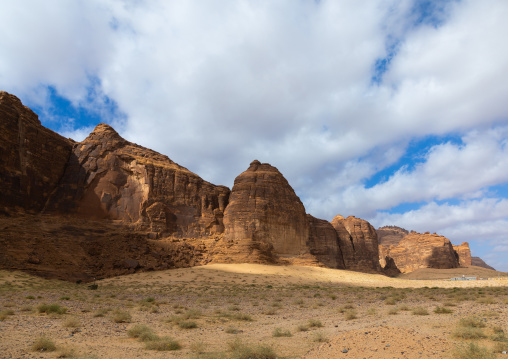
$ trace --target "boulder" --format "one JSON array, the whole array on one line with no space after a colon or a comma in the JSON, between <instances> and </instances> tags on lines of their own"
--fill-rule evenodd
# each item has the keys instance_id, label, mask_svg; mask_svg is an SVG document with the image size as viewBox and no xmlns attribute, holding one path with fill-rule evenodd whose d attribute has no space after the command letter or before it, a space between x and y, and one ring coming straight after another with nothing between
<instances>
[{"instance_id":1,"label":"boulder","mask_svg":"<svg viewBox=\"0 0 508 359\"><path fill-rule=\"evenodd\" d=\"M229 199L229 203L224 213L225 241L238 242L256 249L260 247L266 250L273 248L274 252L281 255L298 255L307 252L306 244L309 237L309 229L304 206L287 181L275 167L255 160L250 165L248 169L236 178Z\"/></svg>"}]
</instances>

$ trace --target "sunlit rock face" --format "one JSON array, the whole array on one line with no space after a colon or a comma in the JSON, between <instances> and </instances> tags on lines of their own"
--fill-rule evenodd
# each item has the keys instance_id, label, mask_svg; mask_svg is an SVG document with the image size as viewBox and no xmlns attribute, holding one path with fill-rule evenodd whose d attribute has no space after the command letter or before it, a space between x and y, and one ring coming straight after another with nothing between
<instances>
[{"instance_id":1,"label":"sunlit rock face","mask_svg":"<svg viewBox=\"0 0 508 359\"><path fill-rule=\"evenodd\" d=\"M225 236L226 240L248 242L254 248L259 246L272 247L275 252L281 255L298 255L307 252L306 242L309 236L308 224L304 206L287 181L276 168L268 164L263 164L256 160L251 163L248 169L236 178L224 216Z\"/></svg>"}]
</instances>

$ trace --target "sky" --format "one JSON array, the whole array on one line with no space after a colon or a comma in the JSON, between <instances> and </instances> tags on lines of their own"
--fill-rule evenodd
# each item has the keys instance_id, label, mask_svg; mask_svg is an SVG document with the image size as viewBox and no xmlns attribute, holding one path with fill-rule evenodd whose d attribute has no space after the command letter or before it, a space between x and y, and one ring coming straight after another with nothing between
<instances>
[{"instance_id":1,"label":"sky","mask_svg":"<svg viewBox=\"0 0 508 359\"><path fill-rule=\"evenodd\" d=\"M498 270L508 271L508 45L508 2L504 0L370 0L366 1L346 0L149 0L21 0L0 2L0 89L14 94L37 113L43 125L80 142L102 121L113 126L124 138L162 153L212 183L232 187L235 178L255 159L276 166L287 179L312 216L329 220L338 214L366 219L374 226L395 225L411 230L442 234L456 244L468 241L474 256L479 256Z\"/></svg>"}]
</instances>

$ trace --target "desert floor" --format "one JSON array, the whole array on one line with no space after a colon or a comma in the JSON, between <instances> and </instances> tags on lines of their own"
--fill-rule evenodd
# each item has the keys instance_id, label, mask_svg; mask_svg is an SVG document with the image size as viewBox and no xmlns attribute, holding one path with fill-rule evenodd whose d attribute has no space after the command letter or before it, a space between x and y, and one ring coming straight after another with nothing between
<instances>
[{"instance_id":1,"label":"desert floor","mask_svg":"<svg viewBox=\"0 0 508 359\"><path fill-rule=\"evenodd\" d=\"M41 279L24 273L0 271L0 358L259 358L473 358L472 352L477 351L480 358L508 358L502 351L508 349L508 340L504 333L508 332L508 277L492 280L454 282L442 279L457 276L492 276L494 272L474 267L444 271L426 270L396 278L339 270L310 267L243 264L214 264L205 266L156 272L140 273L97 281L98 289L92 290L88 285ZM40 341L41 336L54 343L56 351L44 350L48 345Z\"/></svg>"}]
</instances>

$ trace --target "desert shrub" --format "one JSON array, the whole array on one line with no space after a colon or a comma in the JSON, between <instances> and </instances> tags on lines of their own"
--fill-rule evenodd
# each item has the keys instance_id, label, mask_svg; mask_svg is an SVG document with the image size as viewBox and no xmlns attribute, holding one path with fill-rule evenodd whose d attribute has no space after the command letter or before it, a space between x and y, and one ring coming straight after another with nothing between
<instances>
[{"instance_id":1,"label":"desert shrub","mask_svg":"<svg viewBox=\"0 0 508 359\"><path fill-rule=\"evenodd\" d=\"M24 298L31 300L35 299L36 298L32 295L29 295Z\"/></svg>"},{"instance_id":2,"label":"desert shrub","mask_svg":"<svg viewBox=\"0 0 508 359\"><path fill-rule=\"evenodd\" d=\"M146 342L145 347L145 348L149 350L164 351L172 351L181 349L181 345L175 340L171 338L167 337L161 337L156 340L148 341Z\"/></svg>"},{"instance_id":3,"label":"desert shrub","mask_svg":"<svg viewBox=\"0 0 508 359\"><path fill-rule=\"evenodd\" d=\"M68 296L64 296L60 297L60 300L70 300L70 297Z\"/></svg>"},{"instance_id":4,"label":"desert shrub","mask_svg":"<svg viewBox=\"0 0 508 359\"><path fill-rule=\"evenodd\" d=\"M434 309L434 313L439 314L449 314L453 312L453 311L447 308L438 306Z\"/></svg>"},{"instance_id":5,"label":"desert shrub","mask_svg":"<svg viewBox=\"0 0 508 359\"><path fill-rule=\"evenodd\" d=\"M369 308L366 313L368 315L375 315L377 314L377 310L374 308Z\"/></svg>"},{"instance_id":6,"label":"desert shrub","mask_svg":"<svg viewBox=\"0 0 508 359\"><path fill-rule=\"evenodd\" d=\"M483 297L478 299L477 298L477 302L483 304L494 304L498 302L493 298L491 297Z\"/></svg>"},{"instance_id":7,"label":"desert shrub","mask_svg":"<svg viewBox=\"0 0 508 359\"><path fill-rule=\"evenodd\" d=\"M468 317L464 318L461 318L459 321L458 325L462 327L484 328L486 325L480 318L476 317Z\"/></svg>"},{"instance_id":8,"label":"desert shrub","mask_svg":"<svg viewBox=\"0 0 508 359\"><path fill-rule=\"evenodd\" d=\"M107 313L111 311L109 308L101 308L95 312L93 316L96 317L105 317Z\"/></svg>"},{"instance_id":9,"label":"desert shrub","mask_svg":"<svg viewBox=\"0 0 508 359\"><path fill-rule=\"evenodd\" d=\"M136 338L142 342L158 340L159 338L153 331L152 329L144 325L135 325L127 331L128 336L132 338Z\"/></svg>"},{"instance_id":10,"label":"desert shrub","mask_svg":"<svg viewBox=\"0 0 508 359\"><path fill-rule=\"evenodd\" d=\"M0 312L0 321L4 321L8 316L10 316L14 315L14 311L10 310L3 310L1 311Z\"/></svg>"},{"instance_id":11,"label":"desert shrub","mask_svg":"<svg viewBox=\"0 0 508 359\"><path fill-rule=\"evenodd\" d=\"M180 321L179 323L178 321L178 326L183 329L193 329L198 327L197 323L193 321Z\"/></svg>"},{"instance_id":12,"label":"desert shrub","mask_svg":"<svg viewBox=\"0 0 508 359\"><path fill-rule=\"evenodd\" d=\"M429 313L426 308L421 307L417 307L413 309L412 312L413 315L429 315Z\"/></svg>"},{"instance_id":13,"label":"desert shrub","mask_svg":"<svg viewBox=\"0 0 508 359\"><path fill-rule=\"evenodd\" d=\"M272 337L291 337L292 335L290 331L289 330L285 330L280 328L275 328L273 332L272 333Z\"/></svg>"},{"instance_id":14,"label":"desert shrub","mask_svg":"<svg viewBox=\"0 0 508 359\"><path fill-rule=\"evenodd\" d=\"M474 343L470 343L469 345L463 347L459 347L455 350L453 358L460 359L494 359L496 356L485 348Z\"/></svg>"},{"instance_id":15,"label":"desert shrub","mask_svg":"<svg viewBox=\"0 0 508 359\"><path fill-rule=\"evenodd\" d=\"M387 305L395 305L397 301L396 300L395 298L391 297L386 299L385 299L384 303Z\"/></svg>"},{"instance_id":16,"label":"desert shrub","mask_svg":"<svg viewBox=\"0 0 508 359\"><path fill-rule=\"evenodd\" d=\"M497 353L508 352L508 343L504 342L496 342L493 347L492 349L494 353Z\"/></svg>"},{"instance_id":17,"label":"desert shrub","mask_svg":"<svg viewBox=\"0 0 508 359\"><path fill-rule=\"evenodd\" d=\"M130 313L123 311L117 310L115 311L114 311L111 318L114 322L119 323L130 323L132 319Z\"/></svg>"},{"instance_id":18,"label":"desert shrub","mask_svg":"<svg viewBox=\"0 0 508 359\"><path fill-rule=\"evenodd\" d=\"M310 319L308 322L308 326L311 327L323 327L323 326L322 322L316 319Z\"/></svg>"},{"instance_id":19,"label":"desert shrub","mask_svg":"<svg viewBox=\"0 0 508 359\"><path fill-rule=\"evenodd\" d=\"M48 338L43 336L38 338L37 338L33 344L32 343L31 349L38 352L45 351L55 351L56 349L56 345Z\"/></svg>"},{"instance_id":20,"label":"desert shrub","mask_svg":"<svg viewBox=\"0 0 508 359\"><path fill-rule=\"evenodd\" d=\"M327 342L329 341L327 337L321 332L316 332L313 337L313 341L316 342L322 343Z\"/></svg>"},{"instance_id":21,"label":"desert shrub","mask_svg":"<svg viewBox=\"0 0 508 359\"><path fill-rule=\"evenodd\" d=\"M483 333L483 332L481 328L473 327L458 327L452 332L452 336L457 338L466 339L479 339L488 337Z\"/></svg>"},{"instance_id":22,"label":"desert shrub","mask_svg":"<svg viewBox=\"0 0 508 359\"><path fill-rule=\"evenodd\" d=\"M277 359L278 357L274 350L269 346L261 345L255 346L251 346L243 343L239 340L234 340L236 341L228 343L229 350L231 354L231 359Z\"/></svg>"},{"instance_id":23,"label":"desert shrub","mask_svg":"<svg viewBox=\"0 0 508 359\"><path fill-rule=\"evenodd\" d=\"M204 343L200 341L190 344L189 348L191 352L198 354L204 354L206 351L207 345Z\"/></svg>"},{"instance_id":24,"label":"desert shrub","mask_svg":"<svg viewBox=\"0 0 508 359\"><path fill-rule=\"evenodd\" d=\"M348 320L352 320L357 318L357 314L356 310L352 309L345 312L345 319Z\"/></svg>"},{"instance_id":25,"label":"desert shrub","mask_svg":"<svg viewBox=\"0 0 508 359\"><path fill-rule=\"evenodd\" d=\"M68 309L60 306L61 305L55 304L40 304L37 308L38 312L40 313L53 314L51 313L58 314L65 314L67 310Z\"/></svg>"},{"instance_id":26,"label":"desert shrub","mask_svg":"<svg viewBox=\"0 0 508 359\"><path fill-rule=\"evenodd\" d=\"M300 331L304 332L309 330L309 326L306 324L300 324L297 328L298 331Z\"/></svg>"},{"instance_id":27,"label":"desert shrub","mask_svg":"<svg viewBox=\"0 0 508 359\"><path fill-rule=\"evenodd\" d=\"M231 334L237 334L241 331L240 330L232 326L230 326L225 329L225 331L226 333Z\"/></svg>"},{"instance_id":28,"label":"desert shrub","mask_svg":"<svg viewBox=\"0 0 508 359\"><path fill-rule=\"evenodd\" d=\"M402 311L409 311L411 310L409 306L405 304L398 306L398 309Z\"/></svg>"},{"instance_id":29,"label":"desert shrub","mask_svg":"<svg viewBox=\"0 0 508 359\"><path fill-rule=\"evenodd\" d=\"M69 317L65 319L65 320L62 324L63 327L70 328L76 328L81 327L81 323L78 318L74 317Z\"/></svg>"},{"instance_id":30,"label":"desert shrub","mask_svg":"<svg viewBox=\"0 0 508 359\"><path fill-rule=\"evenodd\" d=\"M395 308L391 308L388 312L389 315L394 315L398 314L399 310L399 308L397 307L393 307Z\"/></svg>"}]
</instances>

